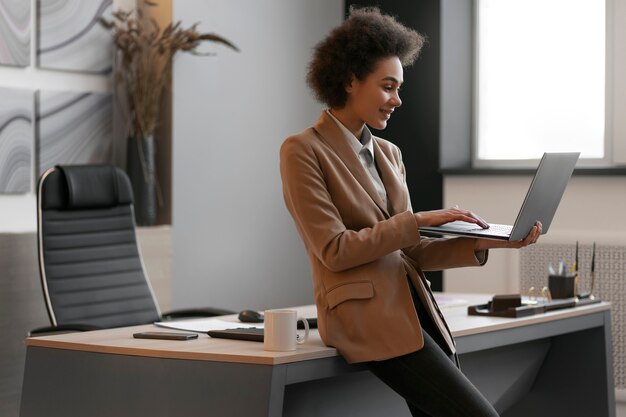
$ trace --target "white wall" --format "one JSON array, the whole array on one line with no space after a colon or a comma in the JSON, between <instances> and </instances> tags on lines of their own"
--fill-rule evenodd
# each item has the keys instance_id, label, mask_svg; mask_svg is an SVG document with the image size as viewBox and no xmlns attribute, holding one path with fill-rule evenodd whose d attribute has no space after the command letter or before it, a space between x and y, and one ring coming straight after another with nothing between
<instances>
[{"instance_id":1,"label":"white wall","mask_svg":"<svg viewBox=\"0 0 626 417\"><path fill-rule=\"evenodd\" d=\"M572 176L548 233L539 239L543 242L566 243L575 244L576 239L585 244L595 241L599 244L626 244L626 222L621 221L626 203L626 176ZM513 224L531 181L531 176L449 176L444 179L444 207L456 205L473 210L491 222L496 223ZM500 293L519 292L519 264L518 251L499 249L490 251L489 262L483 267L444 271L444 286L447 291Z\"/></svg>"},{"instance_id":2,"label":"white wall","mask_svg":"<svg viewBox=\"0 0 626 417\"><path fill-rule=\"evenodd\" d=\"M609 38L609 47L610 54L608 75L612 83L611 96L609 96L609 103L612 103L612 111L613 113L612 122L609 126L613 136L612 146L614 147L614 162L620 164L626 164L626 124L626 120L623 116L626 112L626 48L624 48L624 39L626 39L626 0L613 0L613 3L608 3L612 10L609 9L609 30L613 33Z\"/></svg>"},{"instance_id":3,"label":"white wall","mask_svg":"<svg viewBox=\"0 0 626 417\"><path fill-rule=\"evenodd\" d=\"M306 68L313 46L343 19L343 0L209 0L187 0L173 2L173 21L181 20L187 24L200 21L199 29L215 32L231 40L240 47L241 53L236 53L222 46L208 46L203 49L217 52L215 57L202 57L180 54L175 60L173 90L173 306L210 305L232 308L263 308L313 303L308 263L303 246L283 202L279 169L279 146L287 136L311 126L321 112L321 106L314 101L305 84Z\"/></svg>"}]
</instances>

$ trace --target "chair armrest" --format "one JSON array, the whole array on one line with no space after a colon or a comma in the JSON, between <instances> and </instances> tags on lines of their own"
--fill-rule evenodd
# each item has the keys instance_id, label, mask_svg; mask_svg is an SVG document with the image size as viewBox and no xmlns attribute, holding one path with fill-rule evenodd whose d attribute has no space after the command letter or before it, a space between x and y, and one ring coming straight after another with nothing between
<instances>
[{"instance_id":1,"label":"chair armrest","mask_svg":"<svg viewBox=\"0 0 626 417\"><path fill-rule=\"evenodd\" d=\"M162 314L162 320L166 321L173 319L200 317L208 317L224 315L233 314L237 313L234 311L223 309L217 308L207 307L205 308L193 308L176 310L168 312Z\"/></svg>"},{"instance_id":2,"label":"chair armrest","mask_svg":"<svg viewBox=\"0 0 626 417\"><path fill-rule=\"evenodd\" d=\"M68 325L49 326L37 328L32 330L27 333L27 337L45 336L51 334L57 334L73 332L79 332L97 330L101 329L101 327L91 325L77 324L66 324Z\"/></svg>"}]
</instances>

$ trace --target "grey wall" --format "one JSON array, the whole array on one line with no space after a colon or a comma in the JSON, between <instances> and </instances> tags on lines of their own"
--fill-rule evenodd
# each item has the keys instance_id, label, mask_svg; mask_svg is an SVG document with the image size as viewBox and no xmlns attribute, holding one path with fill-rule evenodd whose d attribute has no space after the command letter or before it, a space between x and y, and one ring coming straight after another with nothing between
<instances>
[{"instance_id":1,"label":"grey wall","mask_svg":"<svg viewBox=\"0 0 626 417\"><path fill-rule=\"evenodd\" d=\"M24 339L28 331L38 327L46 326L50 324L46 311L40 282L37 260L37 243L35 233L13 234L0 233L0 332L2 336L0 340L0 416L7 417L17 417L19 412L25 355Z\"/></svg>"},{"instance_id":2,"label":"grey wall","mask_svg":"<svg viewBox=\"0 0 626 417\"><path fill-rule=\"evenodd\" d=\"M441 0L441 58L440 75L441 79L440 94L440 168L449 168L468 167L471 162L471 142L473 126L473 108L474 68L473 55L474 51L473 26L474 1L462 0Z\"/></svg>"},{"instance_id":3,"label":"grey wall","mask_svg":"<svg viewBox=\"0 0 626 417\"><path fill-rule=\"evenodd\" d=\"M37 252L37 240L35 232L21 233L0 233L0 336L0 417L18 417L26 351L24 339L29 330L51 325L46 310L39 275ZM138 228L138 236L140 247L150 280L162 311L168 310L170 301L170 227L165 227ZM36 217L34 211L31 216Z\"/></svg>"},{"instance_id":4,"label":"grey wall","mask_svg":"<svg viewBox=\"0 0 626 417\"><path fill-rule=\"evenodd\" d=\"M187 24L200 21L199 29L214 32L230 39L241 48L240 54L217 45L203 48L218 53L210 58L182 54L176 57L173 84L173 263L172 307L210 305L236 309L277 307L313 303L308 263L303 246L283 202L279 169L279 146L287 136L310 126L317 118L322 108L311 96L305 84L306 67L313 46L343 19L343 0L186 0L173 3L173 21L181 20Z\"/></svg>"}]
</instances>

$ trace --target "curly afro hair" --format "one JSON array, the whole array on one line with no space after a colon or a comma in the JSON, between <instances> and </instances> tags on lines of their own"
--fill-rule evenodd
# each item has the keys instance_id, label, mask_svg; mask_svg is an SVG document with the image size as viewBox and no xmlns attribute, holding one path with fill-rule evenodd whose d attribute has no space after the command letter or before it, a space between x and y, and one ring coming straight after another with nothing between
<instances>
[{"instance_id":1,"label":"curly afro hair","mask_svg":"<svg viewBox=\"0 0 626 417\"><path fill-rule=\"evenodd\" d=\"M426 40L424 36L398 22L393 16L382 14L378 7L357 8L352 5L348 18L315 47L313 56L308 68L307 83L319 100L332 108L342 108L348 99L345 86L349 84L353 75L361 81L374 70L376 64L381 58L398 57L403 67L411 65L417 57Z\"/></svg>"}]
</instances>

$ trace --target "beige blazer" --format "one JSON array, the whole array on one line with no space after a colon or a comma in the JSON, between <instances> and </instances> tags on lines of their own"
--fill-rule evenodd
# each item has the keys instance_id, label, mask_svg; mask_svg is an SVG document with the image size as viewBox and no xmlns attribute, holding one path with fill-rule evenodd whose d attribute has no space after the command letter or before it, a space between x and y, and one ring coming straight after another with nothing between
<instances>
[{"instance_id":1,"label":"beige blazer","mask_svg":"<svg viewBox=\"0 0 626 417\"><path fill-rule=\"evenodd\" d=\"M314 126L285 140L280 151L280 166L285 201L307 250L311 267L315 302L317 306L319 331L323 342L336 348L350 363L387 359L419 350L423 345L422 333L406 277L412 281L422 302L448 344L449 353L454 353L454 342L434 300L422 271L465 266L480 265L474 253L474 238L437 239L421 237L412 210L399 148L386 140L374 137L375 162L387 192L391 211L384 205L371 180L343 133L324 111Z\"/></svg>"}]
</instances>

